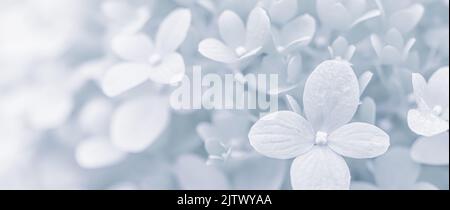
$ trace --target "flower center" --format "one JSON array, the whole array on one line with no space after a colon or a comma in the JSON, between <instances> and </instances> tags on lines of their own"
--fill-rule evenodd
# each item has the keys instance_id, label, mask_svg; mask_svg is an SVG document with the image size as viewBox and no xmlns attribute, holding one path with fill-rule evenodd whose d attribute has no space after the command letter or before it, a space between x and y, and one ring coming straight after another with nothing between
<instances>
[{"instance_id":1,"label":"flower center","mask_svg":"<svg viewBox=\"0 0 450 210\"><path fill-rule=\"evenodd\" d=\"M162 59L160 55L156 54L153 55L149 57L149 61L151 65L156 65L160 63Z\"/></svg>"},{"instance_id":2,"label":"flower center","mask_svg":"<svg viewBox=\"0 0 450 210\"><path fill-rule=\"evenodd\" d=\"M320 131L316 133L315 144L318 145L326 145L328 142L328 134L325 132Z\"/></svg>"},{"instance_id":3,"label":"flower center","mask_svg":"<svg viewBox=\"0 0 450 210\"><path fill-rule=\"evenodd\" d=\"M443 107L438 105L433 108L433 113L439 116L443 114Z\"/></svg>"},{"instance_id":4,"label":"flower center","mask_svg":"<svg viewBox=\"0 0 450 210\"><path fill-rule=\"evenodd\" d=\"M247 51L244 47L241 46L237 48L236 49L235 51L236 53L239 57L245 54Z\"/></svg>"}]
</instances>

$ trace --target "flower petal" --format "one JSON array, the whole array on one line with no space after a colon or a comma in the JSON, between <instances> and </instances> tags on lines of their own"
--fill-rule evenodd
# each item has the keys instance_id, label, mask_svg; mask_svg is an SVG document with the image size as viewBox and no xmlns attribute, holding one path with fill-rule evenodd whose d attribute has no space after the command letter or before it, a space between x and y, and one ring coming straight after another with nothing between
<instances>
[{"instance_id":1,"label":"flower petal","mask_svg":"<svg viewBox=\"0 0 450 210\"><path fill-rule=\"evenodd\" d=\"M281 38L285 48L291 47L290 44L294 43L298 46L299 45L303 46L308 45L313 38L316 31L316 21L312 16L308 15L300 16L286 24L281 31Z\"/></svg>"},{"instance_id":2,"label":"flower petal","mask_svg":"<svg viewBox=\"0 0 450 210\"><path fill-rule=\"evenodd\" d=\"M360 93L358 80L354 72L349 63L343 61L333 60L322 62L316 69L315 69L306 82L303 99L304 103L304 110L308 120L311 122L316 131L321 131L329 133L334 130L348 123L353 117L359 104L359 95Z\"/></svg>"},{"instance_id":3,"label":"flower petal","mask_svg":"<svg viewBox=\"0 0 450 210\"><path fill-rule=\"evenodd\" d=\"M410 129L417 134L428 137L436 135L444 132L448 130L449 128L449 122L442 119L432 113L432 112L424 110L419 110L413 109L408 112L408 116L407 118L408 124Z\"/></svg>"},{"instance_id":4,"label":"flower petal","mask_svg":"<svg viewBox=\"0 0 450 210\"><path fill-rule=\"evenodd\" d=\"M328 144L331 149L337 153L344 156L357 159L372 158L382 155L386 152L390 145L390 139L388 135L383 131L377 127L369 124L363 123L351 123L340 128L330 134L328 138Z\"/></svg>"},{"instance_id":5,"label":"flower petal","mask_svg":"<svg viewBox=\"0 0 450 210\"><path fill-rule=\"evenodd\" d=\"M165 129L169 121L170 115L166 99L158 96L146 96L146 99L136 99L132 101L129 101L119 107L113 115L110 129L110 133L113 144L118 148L127 152L136 153L143 151L155 141Z\"/></svg>"},{"instance_id":6,"label":"flower petal","mask_svg":"<svg viewBox=\"0 0 450 210\"><path fill-rule=\"evenodd\" d=\"M264 155L269 157L281 159L290 159L298 156L310 150L314 144L314 134L311 125L301 116L293 112L282 111L270 114L262 118L255 123L251 129L248 136L251 144L255 150Z\"/></svg>"},{"instance_id":7,"label":"flower petal","mask_svg":"<svg viewBox=\"0 0 450 210\"><path fill-rule=\"evenodd\" d=\"M268 10L272 21L278 24L282 24L296 16L298 12L298 1L296 0L279 0L277 1L271 1L271 4Z\"/></svg>"},{"instance_id":8,"label":"flower petal","mask_svg":"<svg viewBox=\"0 0 450 210\"><path fill-rule=\"evenodd\" d=\"M246 28L247 26L246 37L246 47L247 51L252 51L256 49L264 46L266 41L267 41L270 34L271 25L270 20L265 10L261 8L257 7L257 8L253 9L250 14L248 18Z\"/></svg>"},{"instance_id":9,"label":"flower petal","mask_svg":"<svg viewBox=\"0 0 450 210\"><path fill-rule=\"evenodd\" d=\"M428 98L427 102L428 102L430 107L439 106L443 108L448 108L449 106L449 66L438 69L433 75L432 75L428 82Z\"/></svg>"},{"instance_id":10,"label":"flower petal","mask_svg":"<svg viewBox=\"0 0 450 210\"><path fill-rule=\"evenodd\" d=\"M414 4L409 7L402 10L396 12L390 16L389 20L391 27L397 28L398 29L403 33L405 34L409 32L414 29L419 22L421 20L424 13L425 9L421 4Z\"/></svg>"},{"instance_id":11,"label":"flower petal","mask_svg":"<svg viewBox=\"0 0 450 210\"><path fill-rule=\"evenodd\" d=\"M107 71L102 81L102 88L105 94L111 97L115 97L141 84L147 80L149 75L150 70L150 66L145 64L139 63L121 63L114 66Z\"/></svg>"},{"instance_id":12,"label":"flower petal","mask_svg":"<svg viewBox=\"0 0 450 210\"><path fill-rule=\"evenodd\" d=\"M157 83L164 84L173 84L182 81L184 76L185 76L185 65L183 57L180 54L176 53L172 53L163 58L163 59L160 65L154 67L151 71L149 75L150 79L155 82Z\"/></svg>"},{"instance_id":13,"label":"flower petal","mask_svg":"<svg viewBox=\"0 0 450 210\"><path fill-rule=\"evenodd\" d=\"M430 165L449 165L449 136L448 132L447 132L431 137L418 139L414 144L411 150L411 156L413 160L419 163Z\"/></svg>"},{"instance_id":14,"label":"flower petal","mask_svg":"<svg viewBox=\"0 0 450 210\"><path fill-rule=\"evenodd\" d=\"M160 26L156 36L156 48L158 53L163 56L171 53L175 52L184 41L187 35L191 22L191 13L189 9L177 9L168 15L163 21Z\"/></svg>"},{"instance_id":15,"label":"flower petal","mask_svg":"<svg viewBox=\"0 0 450 210\"><path fill-rule=\"evenodd\" d=\"M120 35L116 37L112 40L112 50L121 58L128 61L139 62L146 62L152 53L154 49L153 43L146 35L142 34L136 34L132 35Z\"/></svg>"},{"instance_id":16,"label":"flower petal","mask_svg":"<svg viewBox=\"0 0 450 210\"><path fill-rule=\"evenodd\" d=\"M316 3L317 12L320 19L322 23L323 24L333 29L344 30L348 29L352 21L352 18L350 13L345 7L342 3L337 0L317 0Z\"/></svg>"},{"instance_id":17,"label":"flower petal","mask_svg":"<svg viewBox=\"0 0 450 210\"><path fill-rule=\"evenodd\" d=\"M81 167L91 169L107 167L115 164L124 159L126 154L113 146L107 139L99 138L93 138L82 142L77 146L76 151L76 159L78 163Z\"/></svg>"},{"instance_id":18,"label":"flower petal","mask_svg":"<svg viewBox=\"0 0 450 210\"><path fill-rule=\"evenodd\" d=\"M244 39L243 35L246 31L245 26L241 18L235 13L231 11L228 10L223 12L219 18L219 31L222 38L228 46L233 48L244 47L245 41L245 37Z\"/></svg>"},{"instance_id":19,"label":"flower petal","mask_svg":"<svg viewBox=\"0 0 450 210\"><path fill-rule=\"evenodd\" d=\"M426 101L427 101L427 82L425 78L421 75L416 73L413 73L412 76L412 85L416 102L420 110L429 110L429 108Z\"/></svg>"},{"instance_id":20,"label":"flower petal","mask_svg":"<svg viewBox=\"0 0 450 210\"><path fill-rule=\"evenodd\" d=\"M215 61L216 61L229 64L234 63L238 61L238 58L234 51L221 42L215 39L207 39L202 41L199 45L199 52L204 56Z\"/></svg>"},{"instance_id":21,"label":"flower petal","mask_svg":"<svg viewBox=\"0 0 450 210\"><path fill-rule=\"evenodd\" d=\"M350 187L350 182L351 178L349 169L345 161L342 157L335 153L327 147L315 147L313 150L295 159L291 167L291 183L294 190L348 190Z\"/></svg>"}]
</instances>

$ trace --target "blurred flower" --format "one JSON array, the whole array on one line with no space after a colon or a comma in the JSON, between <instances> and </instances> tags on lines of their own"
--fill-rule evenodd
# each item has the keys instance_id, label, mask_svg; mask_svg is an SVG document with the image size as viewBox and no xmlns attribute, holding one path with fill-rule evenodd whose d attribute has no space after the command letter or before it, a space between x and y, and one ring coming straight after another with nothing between
<instances>
[{"instance_id":1,"label":"blurred flower","mask_svg":"<svg viewBox=\"0 0 450 210\"><path fill-rule=\"evenodd\" d=\"M381 64L390 65L398 65L403 63L409 58L410 52L416 41L416 39L412 38L405 43L405 40L402 34L395 28L391 28L382 39L377 35L372 35L371 38L372 47L373 47L377 55L380 60Z\"/></svg>"}]
</instances>

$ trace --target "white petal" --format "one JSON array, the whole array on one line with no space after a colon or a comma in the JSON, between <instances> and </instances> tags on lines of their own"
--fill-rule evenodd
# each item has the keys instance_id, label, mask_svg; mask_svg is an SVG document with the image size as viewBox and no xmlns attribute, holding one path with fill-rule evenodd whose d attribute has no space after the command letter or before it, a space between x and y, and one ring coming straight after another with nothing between
<instances>
[{"instance_id":1,"label":"white petal","mask_svg":"<svg viewBox=\"0 0 450 210\"><path fill-rule=\"evenodd\" d=\"M343 30L348 29L352 21L352 18L350 12L346 9L344 5L337 0L317 0L316 3L317 12L320 19L323 24L333 29Z\"/></svg>"},{"instance_id":2,"label":"white petal","mask_svg":"<svg viewBox=\"0 0 450 210\"><path fill-rule=\"evenodd\" d=\"M143 34L136 34L132 35L120 35L116 37L112 40L112 50L119 56L123 59L128 61L141 62L146 62L149 58L153 50L153 44L151 40L147 36Z\"/></svg>"},{"instance_id":3,"label":"white petal","mask_svg":"<svg viewBox=\"0 0 450 210\"><path fill-rule=\"evenodd\" d=\"M425 8L420 4L415 4L405 9L399 11L391 15L390 19L389 19L391 26L398 29L403 33L407 33L414 29L419 22L421 20L424 13Z\"/></svg>"},{"instance_id":4,"label":"white petal","mask_svg":"<svg viewBox=\"0 0 450 210\"><path fill-rule=\"evenodd\" d=\"M350 187L350 182L351 178L349 169L344 159L335 153L327 147L315 147L313 150L295 159L291 167L291 182L293 189L298 190L348 190Z\"/></svg>"},{"instance_id":5,"label":"white petal","mask_svg":"<svg viewBox=\"0 0 450 210\"><path fill-rule=\"evenodd\" d=\"M427 101L427 82L423 76L419 74L415 73L413 73L412 76L412 85L416 102L420 110L428 110L429 108L426 101Z\"/></svg>"},{"instance_id":6,"label":"white petal","mask_svg":"<svg viewBox=\"0 0 450 210\"><path fill-rule=\"evenodd\" d=\"M381 11L377 10L373 10L369 11L365 14L357 19L352 23L350 27L354 27L359 24L368 20L371 19L378 17L382 14Z\"/></svg>"},{"instance_id":7,"label":"white petal","mask_svg":"<svg viewBox=\"0 0 450 210\"><path fill-rule=\"evenodd\" d=\"M184 155L179 157L175 164L174 171L175 169L175 175L182 190L226 190L230 189L229 183L224 173L214 166L210 165L206 165L206 161L195 155Z\"/></svg>"},{"instance_id":8,"label":"white petal","mask_svg":"<svg viewBox=\"0 0 450 210\"><path fill-rule=\"evenodd\" d=\"M386 33L384 41L385 41L387 45L390 45L397 49L401 49L404 47L405 43L403 36L400 31L395 28L392 28Z\"/></svg>"},{"instance_id":9,"label":"white petal","mask_svg":"<svg viewBox=\"0 0 450 210\"><path fill-rule=\"evenodd\" d=\"M304 110L308 120L312 123L316 131L321 131L329 133L334 130L348 123L353 117L359 104L359 95L360 93L358 80L354 72L349 63L343 61L331 60L322 63L315 69L306 82L303 99L304 105Z\"/></svg>"},{"instance_id":10,"label":"white petal","mask_svg":"<svg viewBox=\"0 0 450 210\"><path fill-rule=\"evenodd\" d=\"M137 63L121 63L114 66L107 71L102 81L102 88L105 94L110 97L114 97L119 95L139 85L148 80L148 76L150 71L150 66L145 64Z\"/></svg>"},{"instance_id":11,"label":"white petal","mask_svg":"<svg viewBox=\"0 0 450 210\"><path fill-rule=\"evenodd\" d=\"M428 82L428 92L429 98L428 100L429 106L433 107L436 106L440 106L445 109L449 107L449 66L438 69L434 74L433 74Z\"/></svg>"},{"instance_id":12,"label":"white petal","mask_svg":"<svg viewBox=\"0 0 450 210\"><path fill-rule=\"evenodd\" d=\"M375 51L378 57L381 57L382 55L383 45L384 45L382 41L379 36L374 34L375 35L371 35L371 44Z\"/></svg>"},{"instance_id":13,"label":"white petal","mask_svg":"<svg viewBox=\"0 0 450 210\"><path fill-rule=\"evenodd\" d=\"M258 8L253 9L250 14L248 18L246 28L247 26L246 37L246 44L245 48L249 51L253 51L253 50L264 46L270 34L271 25L270 20L265 10L261 8L257 7Z\"/></svg>"},{"instance_id":14,"label":"white petal","mask_svg":"<svg viewBox=\"0 0 450 210\"><path fill-rule=\"evenodd\" d=\"M248 136L251 144L255 150L264 155L269 157L281 159L288 159L296 157L310 150L314 144L314 134L311 125L301 116L293 112L282 111L267 115L256 122L251 129Z\"/></svg>"},{"instance_id":15,"label":"white petal","mask_svg":"<svg viewBox=\"0 0 450 210\"><path fill-rule=\"evenodd\" d=\"M268 10L272 21L278 24L282 24L296 16L298 12L298 1L296 0L279 0L277 1L273 1Z\"/></svg>"},{"instance_id":16,"label":"white petal","mask_svg":"<svg viewBox=\"0 0 450 210\"><path fill-rule=\"evenodd\" d=\"M363 123L351 123L340 128L335 131L329 135L328 142L329 147L337 153L347 157L360 159L369 158L373 158L381 155L386 152L390 145L390 139L388 135L383 131L377 127L369 124Z\"/></svg>"},{"instance_id":17,"label":"white petal","mask_svg":"<svg viewBox=\"0 0 450 210\"><path fill-rule=\"evenodd\" d=\"M245 41L245 37L242 35L244 35L246 31L245 26L243 22L239 16L235 13L227 10L223 12L219 18L219 30L222 38L228 46L232 47L233 48L244 47Z\"/></svg>"},{"instance_id":18,"label":"white petal","mask_svg":"<svg viewBox=\"0 0 450 210\"><path fill-rule=\"evenodd\" d=\"M449 122L442 119L430 112L425 110L419 110L413 109L408 112L408 124L410 129L417 134L430 137L444 132L448 130L449 128Z\"/></svg>"},{"instance_id":19,"label":"white petal","mask_svg":"<svg viewBox=\"0 0 450 210\"><path fill-rule=\"evenodd\" d=\"M114 145L118 148L125 151L135 153L143 151L155 141L165 129L169 121L170 115L166 99L158 96L146 96L146 99L136 99L132 101L129 101L119 107L113 115L110 130L110 134Z\"/></svg>"},{"instance_id":20,"label":"white petal","mask_svg":"<svg viewBox=\"0 0 450 210\"><path fill-rule=\"evenodd\" d=\"M204 56L215 61L216 61L229 64L230 63L234 63L238 61L238 58L234 51L221 42L215 39L207 39L202 41L199 45L199 52Z\"/></svg>"},{"instance_id":21,"label":"white petal","mask_svg":"<svg viewBox=\"0 0 450 210\"><path fill-rule=\"evenodd\" d=\"M94 138L83 141L79 144L76 149L76 159L78 163L81 167L91 169L107 167L115 164L124 159L126 154L113 146L107 139L101 138Z\"/></svg>"},{"instance_id":22,"label":"white petal","mask_svg":"<svg viewBox=\"0 0 450 210\"><path fill-rule=\"evenodd\" d=\"M150 79L155 82L157 83L164 84L174 84L183 80L183 78L185 75L185 65L183 57L180 54L176 53L172 53L174 54L170 54L163 58L160 65L156 66L154 66L149 75Z\"/></svg>"},{"instance_id":23,"label":"white petal","mask_svg":"<svg viewBox=\"0 0 450 210\"><path fill-rule=\"evenodd\" d=\"M373 76L373 73L369 71L366 71L366 72L362 74L359 78L360 94L362 95L371 81Z\"/></svg>"},{"instance_id":24,"label":"white petal","mask_svg":"<svg viewBox=\"0 0 450 210\"><path fill-rule=\"evenodd\" d=\"M290 47L289 45L294 44L303 46L308 45L313 38L316 31L316 24L315 20L312 16L308 15L300 16L286 24L283 28L281 32L281 38L285 48ZM302 40L300 41L297 40Z\"/></svg>"},{"instance_id":25,"label":"white petal","mask_svg":"<svg viewBox=\"0 0 450 210\"><path fill-rule=\"evenodd\" d=\"M405 189L415 184L419 176L420 172L420 165L416 163L411 159L409 149L405 148L397 147L393 147L384 155L374 160L373 165L373 173L377 184L380 188L385 189Z\"/></svg>"},{"instance_id":26,"label":"white petal","mask_svg":"<svg viewBox=\"0 0 450 210\"><path fill-rule=\"evenodd\" d=\"M191 14L190 10L186 9L177 9L168 15L161 24L157 33L156 38L156 48L158 53L164 56L164 55L169 54L175 52L184 41L187 35L191 22Z\"/></svg>"},{"instance_id":27,"label":"white petal","mask_svg":"<svg viewBox=\"0 0 450 210\"><path fill-rule=\"evenodd\" d=\"M414 160L419 163L430 165L449 165L449 135L447 131L445 133L431 137L418 139L414 144L411 150L411 155Z\"/></svg>"}]
</instances>

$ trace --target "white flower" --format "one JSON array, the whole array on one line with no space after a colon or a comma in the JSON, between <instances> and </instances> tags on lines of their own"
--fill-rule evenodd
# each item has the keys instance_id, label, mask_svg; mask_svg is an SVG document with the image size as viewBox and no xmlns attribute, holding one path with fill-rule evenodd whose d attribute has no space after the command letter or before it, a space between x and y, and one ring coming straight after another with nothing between
<instances>
[{"instance_id":1,"label":"white flower","mask_svg":"<svg viewBox=\"0 0 450 210\"><path fill-rule=\"evenodd\" d=\"M412 79L414 94L417 104L417 109L413 109L408 112L408 124L411 130L420 135L429 137L448 131L449 127L449 67L443 67L434 73L431 77L428 83L423 76L417 73L413 74Z\"/></svg>"},{"instance_id":2,"label":"white flower","mask_svg":"<svg viewBox=\"0 0 450 210\"><path fill-rule=\"evenodd\" d=\"M271 24L268 15L264 9L258 7L253 9L248 18L246 27L240 17L234 12L227 10L222 13L219 18L219 31L221 37L225 43L216 39L210 38L203 40L199 45L199 52L204 56L215 61L228 64L234 64L246 60L255 56L262 50L270 34L270 30Z\"/></svg>"},{"instance_id":3,"label":"white flower","mask_svg":"<svg viewBox=\"0 0 450 210\"><path fill-rule=\"evenodd\" d=\"M141 84L149 79L157 83L164 84L169 84L176 83L182 80L185 72L185 66L183 57L176 51L185 39L191 22L191 12L186 9L179 9L174 11L162 22L156 35L156 41L155 45L146 35L140 33L131 35L120 35L113 40L112 48L119 57L126 61L118 64L112 67L107 72L102 82L102 86L105 93L109 96L117 96L124 92Z\"/></svg>"},{"instance_id":4,"label":"white flower","mask_svg":"<svg viewBox=\"0 0 450 210\"><path fill-rule=\"evenodd\" d=\"M317 0L316 3L317 12L322 24L330 28L338 30L347 30L367 20L380 16L381 12L377 9L369 10L368 5L366 0Z\"/></svg>"},{"instance_id":5,"label":"white flower","mask_svg":"<svg viewBox=\"0 0 450 210\"><path fill-rule=\"evenodd\" d=\"M371 40L372 46L380 60L381 64L392 65L397 65L401 64L409 58L410 52L416 41L416 39L412 38L405 43L405 39L399 30L395 28L391 28L386 34L383 39L376 35L375 34L371 36Z\"/></svg>"},{"instance_id":6,"label":"white flower","mask_svg":"<svg viewBox=\"0 0 450 210\"><path fill-rule=\"evenodd\" d=\"M422 164L442 166L440 165L449 165L449 134L450 133L446 132L432 137L422 137L417 140L414 144L411 149L411 156L413 160L417 162Z\"/></svg>"},{"instance_id":7,"label":"white flower","mask_svg":"<svg viewBox=\"0 0 450 210\"><path fill-rule=\"evenodd\" d=\"M426 182L417 182L421 171L420 165L414 162L409 155L409 150L405 148L397 147L391 149L384 155L376 159L369 165L375 179L376 185L364 182L356 182L352 183L352 189L355 190L427 190L439 190L436 186Z\"/></svg>"},{"instance_id":8,"label":"white flower","mask_svg":"<svg viewBox=\"0 0 450 210\"><path fill-rule=\"evenodd\" d=\"M298 2L297 0L262 0L260 3L261 6L267 10L270 16L272 23L280 25L285 24L297 15L299 7Z\"/></svg>"},{"instance_id":9,"label":"white flower","mask_svg":"<svg viewBox=\"0 0 450 210\"><path fill-rule=\"evenodd\" d=\"M170 112L167 98L155 95L150 96L147 96L125 102L117 108L112 117L110 128L110 137L114 146L120 149L120 150L132 153L138 153L143 151L157 139L165 129L169 123L170 117Z\"/></svg>"},{"instance_id":10,"label":"white flower","mask_svg":"<svg viewBox=\"0 0 450 210\"><path fill-rule=\"evenodd\" d=\"M259 152L269 157L281 159L287 159L296 158L291 167L291 184L294 189L349 189L351 179L349 169L345 161L341 156L360 159L367 158L373 158L385 153L389 146L389 136L382 130L372 125L364 123L349 123L358 108L360 92L357 78L349 63L342 61L333 60L324 62L317 67L307 80L303 97L304 111L308 120L296 113L287 111L282 111L267 115L258 121L250 130L249 137L252 146Z\"/></svg>"}]
</instances>

